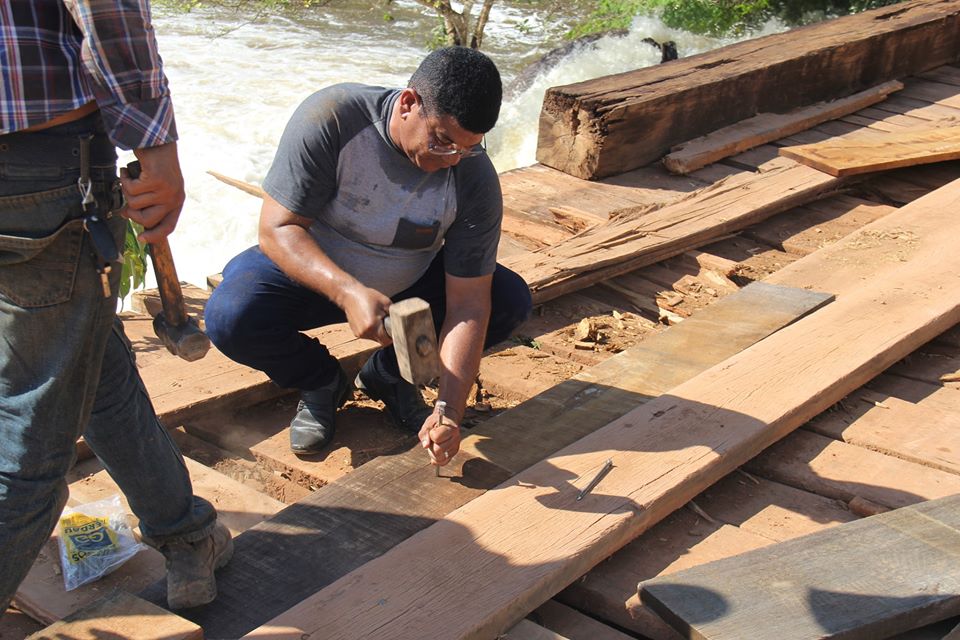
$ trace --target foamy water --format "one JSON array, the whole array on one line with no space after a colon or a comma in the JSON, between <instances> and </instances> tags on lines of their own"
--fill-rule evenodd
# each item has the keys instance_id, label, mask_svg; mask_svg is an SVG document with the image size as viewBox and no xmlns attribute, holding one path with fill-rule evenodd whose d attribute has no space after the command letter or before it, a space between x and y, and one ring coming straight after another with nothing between
<instances>
[{"instance_id":1,"label":"foamy water","mask_svg":"<svg viewBox=\"0 0 960 640\"><path fill-rule=\"evenodd\" d=\"M310 93L332 83L354 81L385 86L403 86L427 51L423 43L432 24L411 2L395 4L396 21L387 23L367 8L337 8L303 21L274 17L247 24L234 16L198 11L187 14L155 13L154 24L174 99L180 137L179 148L188 197L176 232L169 239L180 279L203 287L207 276L218 272L233 255L255 243L260 200L207 175L211 170L258 185L267 172L284 125L296 106ZM657 64L661 54L641 39L674 40L682 57L718 47L727 42L670 30L654 18L637 19L626 37L606 37L571 55L503 105L499 123L487 139L492 159L500 172L534 163L538 117L546 88ZM506 85L524 68L562 41L542 46L540 32L553 29L528 12L498 7L488 24L484 50L498 63ZM534 32L527 35L515 27L525 19ZM146 286L155 286L151 274ZM773 24L768 31L781 30Z\"/></svg>"}]
</instances>

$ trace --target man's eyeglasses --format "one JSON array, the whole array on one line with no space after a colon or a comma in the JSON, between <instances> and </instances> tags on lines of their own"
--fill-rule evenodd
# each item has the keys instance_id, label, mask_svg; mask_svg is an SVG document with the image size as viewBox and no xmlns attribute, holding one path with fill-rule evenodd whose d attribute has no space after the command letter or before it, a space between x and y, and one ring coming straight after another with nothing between
<instances>
[{"instance_id":1,"label":"man's eyeglasses","mask_svg":"<svg viewBox=\"0 0 960 640\"><path fill-rule=\"evenodd\" d=\"M485 138L483 138L479 144L467 149L463 149L455 144L441 144L432 132L428 143L428 150L431 154L439 156L449 156L458 155L462 158L473 157L486 153L485 144Z\"/></svg>"}]
</instances>

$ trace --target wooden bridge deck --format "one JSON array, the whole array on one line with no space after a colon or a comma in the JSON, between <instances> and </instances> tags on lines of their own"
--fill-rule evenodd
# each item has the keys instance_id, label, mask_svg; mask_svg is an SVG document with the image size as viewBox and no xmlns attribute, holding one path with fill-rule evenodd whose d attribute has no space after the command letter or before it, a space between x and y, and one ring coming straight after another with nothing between
<instances>
[{"instance_id":1,"label":"wooden bridge deck","mask_svg":"<svg viewBox=\"0 0 960 640\"><path fill-rule=\"evenodd\" d=\"M929 343L710 488L564 589L549 603L531 613L532 620L565 638L679 637L636 598L637 581L801 536L874 513L960 492L960 444L955 428L960 407L960 332L952 330ZM422 528L528 465L523 455L496 458L500 466L479 464L500 446L496 441L465 452L461 465L439 480L424 477L414 438L398 430L360 396L343 410L338 437L329 454L301 459L287 451L285 427L295 406L289 394L213 350L204 360L187 365L164 352L152 334L148 316L133 314L126 323L146 383L163 420L185 451L198 493L212 500L235 533L267 531L272 517L295 504L403 511L417 522L378 521L385 529L402 536ZM586 380L615 356L635 364L650 361L643 344L672 326L703 318L702 331L643 375L668 380L688 355L716 348L711 307L753 282L777 282L777 273L801 259L848 242L851 234L960 176L960 161L899 170L836 186L822 197L773 215L737 233L724 233L679 254L543 303L512 344L501 346L485 357L476 399L467 417L471 432L480 433L493 418L509 424L510 407L573 380ZM537 164L502 175L507 209L500 257L517 260L640 207L666 205L713 184L770 171L780 146L820 140L863 128L879 131L960 120L960 68L946 67L908 80L905 89L873 107L743 153L681 178L653 165L598 182L587 182ZM53 545L47 547L19 592L15 604L44 624L57 620L114 588L156 596L153 584L162 574L162 558L147 551L101 582L65 594ZM245 611L218 612L215 604L185 615L198 621L211 638L238 637L285 611L283 588L259 608L237 594L251 587L252 574L237 568L238 583L224 581L223 596ZM86 459L72 473L71 503L83 503L116 490L95 459ZM370 347L339 327L318 332L350 366L359 366ZM278 544L276 554L256 559L304 581L312 579L298 555L284 555L286 546ZM384 476L410 476L381 498L356 493L364 487L385 489ZM809 288L830 291L837 272L807 273ZM329 582L355 565L351 558L329 558ZM353 505L335 488L352 476ZM19 633L8 616L0 625L2 639ZM187 295L195 309L202 307L205 292L194 290ZM517 627L505 637L534 638L529 627Z\"/></svg>"}]
</instances>

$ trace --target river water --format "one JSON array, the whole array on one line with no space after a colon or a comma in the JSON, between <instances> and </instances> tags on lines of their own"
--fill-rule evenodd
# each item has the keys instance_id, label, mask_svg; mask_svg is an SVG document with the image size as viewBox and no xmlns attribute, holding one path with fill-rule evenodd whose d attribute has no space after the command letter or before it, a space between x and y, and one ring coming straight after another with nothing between
<instances>
[{"instance_id":1,"label":"river water","mask_svg":"<svg viewBox=\"0 0 960 640\"><path fill-rule=\"evenodd\" d=\"M400 0L391 4L392 21L383 20L382 9L370 10L368 2L322 9L296 19L275 16L253 19L230 12L207 10L179 13L155 8L154 25L173 95L180 137L179 150L188 195L177 230L169 239L180 279L203 287L207 276L219 272L232 255L255 243L260 200L220 182L205 172L211 170L258 185L266 174L285 123L300 101L317 89L336 82L354 81L385 86L402 86L427 52L425 41L433 23L413 0ZM545 88L657 64L661 54L642 39L675 40L681 58L730 43L671 30L654 18L639 18L625 37L605 37L536 78L533 84L505 100L497 127L487 138L489 152L499 172L534 163L538 120ZM528 3L523 10L497 4L486 31L484 49L499 66L506 86L527 66L555 47L564 45L557 19L532 14ZM771 32L783 29L774 23L763 31ZM156 286L150 273L146 286Z\"/></svg>"}]
</instances>

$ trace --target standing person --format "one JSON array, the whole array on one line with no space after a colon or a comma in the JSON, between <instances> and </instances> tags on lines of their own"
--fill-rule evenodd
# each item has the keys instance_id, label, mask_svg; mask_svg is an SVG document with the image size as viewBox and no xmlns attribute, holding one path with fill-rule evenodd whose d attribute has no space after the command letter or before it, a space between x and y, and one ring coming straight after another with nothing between
<instances>
[{"instance_id":1,"label":"standing person","mask_svg":"<svg viewBox=\"0 0 960 640\"><path fill-rule=\"evenodd\" d=\"M213 570L229 561L234 544L209 502L195 496L181 455L157 419L134 362L132 352L116 313L120 269L116 249L123 246L127 216L145 226L143 241L159 240L174 230L184 199L173 111L152 28L147 0L6 0L0 4L0 57L3 61L0 94L0 392L0 614L4 610L52 531L69 493L64 478L75 459L76 441L81 434L127 497L146 542L160 550L166 558L168 603L174 609L206 604L217 596ZM141 178L117 180L115 146L133 150L142 165ZM122 212L121 184L129 206Z\"/></svg>"},{"instance_id":2,"label":"standing person","mask_svg":"<svg viewBox=\"0 0 960 640\"><path fill-rule=\"evenodd\" d=\"M485 134L496 124L503 90L498 70L488 56L468 48L450 47L428 54L403 90L352 84L335 85L308 96L289 121L263 186L265 193L259 225L259 244L231 260L206 308L206 329L216 347L234 360L263 371L280 386L300 389L302 400L290 425L290 446L295 453L316 453L329 443L335 431L335 413L352 386L343 369L322 344L300 331L346 321L355 335L384 344L363 366L354 384L370 398L383 401L396 424L417 433L435 465L445 465L459 449L461 421L483 349L507 338L529 315L532 300L525 281L495 262L503 208L498 176L482 145ZM418 389L400 378L396 357L382 323L392 301L421 296L431 305L440 340L439 400L446 402L446 420L440 426L437 412L427 407Z\"/></svg>"}]
</instances>

